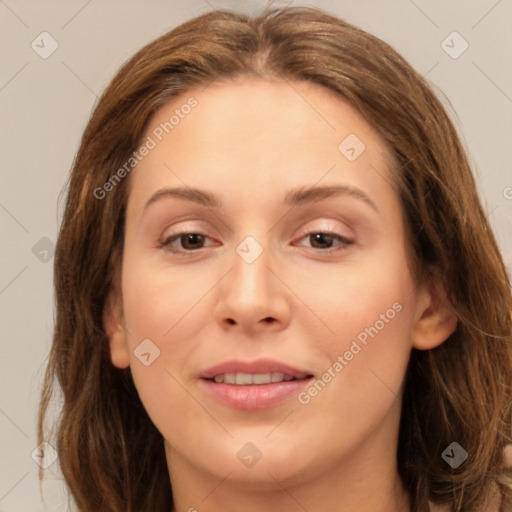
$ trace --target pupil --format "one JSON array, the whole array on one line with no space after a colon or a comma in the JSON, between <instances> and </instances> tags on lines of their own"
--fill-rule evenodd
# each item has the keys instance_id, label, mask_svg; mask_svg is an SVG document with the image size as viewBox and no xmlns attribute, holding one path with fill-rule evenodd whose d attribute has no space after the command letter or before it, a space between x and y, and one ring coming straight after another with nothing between
<instances>
[{"instance_id":1,"label":"pupil","mask_svg":"<svg viewBox=\"0 0 512 512\"><path fill-rule=\"evenodd\" d=\"M189 234L185 236L185 242L184 247L186 247L190 245L195 245L201 242L202 235L196 234Z\"/></svg>"},{"instance_id":2,"label":"pupil","mask_svg":"<svg viewBox=\"0 0 512 512\"><path fill-rule=\"evenodd\" d=\"M317 233L313 235L313 239L315 243L320 241L320 244L326 244L326 242L329 246L332 242L332 236L328 234L324 233Z\"/></svg>"}]
</instances>

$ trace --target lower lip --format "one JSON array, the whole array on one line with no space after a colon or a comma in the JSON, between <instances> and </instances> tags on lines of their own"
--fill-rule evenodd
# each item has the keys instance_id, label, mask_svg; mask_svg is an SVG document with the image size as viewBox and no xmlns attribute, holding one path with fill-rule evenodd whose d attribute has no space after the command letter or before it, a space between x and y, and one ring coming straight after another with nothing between
<instances>
[{"instance_id":1,"label":"lower lip","mask_svg":"<svg viewBox=\"0 0 512 512\"><path fill-rule=\"evenodd\" d=\"M219 402L224 405L232 408L241 409L265 409L279 404L292 397L296 397L311 380L311 378L307 379L257 385L233 385L221 383L216 383L210 380L202 379L200 381L210 395Z\"/></svg>"}]
</instances>

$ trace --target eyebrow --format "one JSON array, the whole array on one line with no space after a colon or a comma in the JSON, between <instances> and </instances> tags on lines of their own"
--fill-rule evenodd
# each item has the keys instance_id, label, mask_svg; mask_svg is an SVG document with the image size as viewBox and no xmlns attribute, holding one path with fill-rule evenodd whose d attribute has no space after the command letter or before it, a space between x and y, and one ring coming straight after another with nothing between
<instances>
[{"instance_id":1,"label":"eyebrow","mask_svg":"<svg viewBox=\"0 0 512 512\"><path fill-rule=\"evenodd\" d=\"M330 186L304 186L288 191L285 197L284 203L289 206L294 207L334 197L345 196L353 197L362 201L368 205L378 213L378 209L374 202L361 189L346 185L332 185ZM155 192L145 204L144 209L164 198L174 197L186 200L210 208L219 209L222 207L222 203L218 197L207 191L189 187L176 187L174 188L164 188Z\"/></svg>"}]
</instances>

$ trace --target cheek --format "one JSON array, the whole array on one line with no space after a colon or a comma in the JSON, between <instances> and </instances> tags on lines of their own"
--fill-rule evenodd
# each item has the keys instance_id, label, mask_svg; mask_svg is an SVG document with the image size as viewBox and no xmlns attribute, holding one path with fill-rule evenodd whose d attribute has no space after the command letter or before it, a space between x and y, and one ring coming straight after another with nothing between
<instances>
[{"instance_id":1,"label":"cheek","mask_svg":"<svg viewBox=\"0 0 512 512\"><path fill-rule=\"evenodd\" d=\"M186 272L177 268L164 268L146 259L128 255L123 268L123 306L129 341L128 345L132 353L143 339L150 339L160 350L159 360L161 365L164 361L172 367L178 367L189 360L195 349L195 343L198 338L197 334L208 320L207 304L209 299L207 295L209 285L203 271Z\"/></svg>"},{"instance_id":2,"label":"cheek","mask_svg":"<svg viewBox=\"0 0 512 512\"><path fill-rule=\"evenodd\" d=\"M179 410L184 421L192 420L194 414L198 414L187 391L187 383L183 376L187 371L189 362L193 360L196 349L197 332L202 324L199 312L203 309L193 306L197 303L198 293L203 287L198 278L196 283L193 278L184 284L175 273L158 271L140 262L136 264L127 258L123 267L123 307L126 325L128 350L130 354L130 365L135 385L150 417L161 428L163 419L169 418L173 411ZM165 429L172 429L175 422L169 422Z\"/></svg>"},{"instance_id":3,"label":"cheek","mask_svg":"<svg viewBox=\"0 0 512 512\"><path fill-rule=\"evenodd\" d=\"M373 265L360 270L334 276L317 296L318 311L322 311L322 320L333 330L317 339L316 360L323 362L323 366L315 368L320 382L309 388L302 402L313 418L325 417L321 410L328 410L333 427L342 425L349 438L354 439L378 425L398 400L410 355L411 345L410 337L414 320L414 283L407 269L405 258L396 254L387 260L381 259ZM355 428L351 435L347 432Z\"/></svg>"},{"instance_id":4,"label":"cheek","mask_svg":"<svg viewBox=\"0 0 512 512\"><path fill-rule=\"evenodd\" d=\"M414 306L414 283L407 269L406 260L398 254L389 257L389 263L379 259L359 268L342 269L325 276L312 287L310 282L302 284L301 294L307 297L308 304L324 326L318 339L322 352L330 355L332 359L350 349L352 342L356 341L364 350L366 358L378 353L379 358L395 349L403 350L404 345L409 345L409 335L412 327Z\"/></svg>"}]
</instances>

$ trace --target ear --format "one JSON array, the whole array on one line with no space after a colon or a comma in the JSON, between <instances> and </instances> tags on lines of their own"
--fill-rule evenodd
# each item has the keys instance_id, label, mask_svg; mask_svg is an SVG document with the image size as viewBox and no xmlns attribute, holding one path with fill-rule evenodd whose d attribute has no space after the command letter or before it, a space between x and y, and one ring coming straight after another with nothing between
<instances>
[{"instance_id":1,"label":"ear","mask_svg":"<svg viewBox=\"0 0 512 512\"><path fill-rule=\"evenodd\" d=\"M421 350L430 350L440 345L455 331L457 324L457 319L454 313L444 287L440 279L436 278L431 278L420 285L418 296L416 321L413 327L412 338L412 344L414 348Z\"/></svg>"},{"instance_id":2,"label":"ear","mask_svg":"<svg viewBox=\"0 0 512 512\"><path fill-rule=\"evenodd\" d=\"M109 340L110 352L111 361L113 365L119 368L128 368L130 360L126 332L123 326L123 315L121 301L118 295L111 292L106 301L103 313L103 326Z\"/></svg>"}]
</instances>

